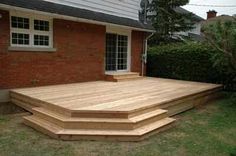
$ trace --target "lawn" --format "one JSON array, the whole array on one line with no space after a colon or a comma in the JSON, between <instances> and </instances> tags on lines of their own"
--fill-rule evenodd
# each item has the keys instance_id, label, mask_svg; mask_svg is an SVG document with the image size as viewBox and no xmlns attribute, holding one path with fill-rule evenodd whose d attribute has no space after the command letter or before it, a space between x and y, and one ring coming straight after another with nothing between
<instances>
[{"instance_id":1,"label":"lawn","mask_svg":"<svg viewBox=\"0 0 236 156\"><path fill-rule=\"evenodd\" d=\"M236 102L228 97L213 103L206 105L200 107L181 114L175 117L178 119L174 128L159 134L155 135L148 139L141 142L114 142L80 141L60 141L52 139L22 124L21 115L4 115L0 116L0 156L78 156L160 156L228 156L236 154Z\"/></svg>"}]
</instances>

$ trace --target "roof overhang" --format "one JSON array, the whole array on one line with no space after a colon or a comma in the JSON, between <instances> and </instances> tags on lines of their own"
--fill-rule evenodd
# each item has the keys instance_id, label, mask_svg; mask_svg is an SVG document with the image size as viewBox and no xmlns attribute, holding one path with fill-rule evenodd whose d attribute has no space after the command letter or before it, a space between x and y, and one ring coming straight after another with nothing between
<instances>
[{"instance_id":1,"label":"roof overhang","mask_svg":"<svg viewBox=\"0 0 236 156\"><path fill-rule=\"evenodd\" d=\"M1 0L0 3L0 8L2 9L12 11L10 10L18 11L31 12L47 16L50 16L54 18L76 21L94 24L109 26L114 26L121 27L134 30L149 32L155 32L155 31L151 25L142 23L142 22L136 20L120 17L92 11L63 5L44 1L40 0Z\"/></svg>"}]
</instances>

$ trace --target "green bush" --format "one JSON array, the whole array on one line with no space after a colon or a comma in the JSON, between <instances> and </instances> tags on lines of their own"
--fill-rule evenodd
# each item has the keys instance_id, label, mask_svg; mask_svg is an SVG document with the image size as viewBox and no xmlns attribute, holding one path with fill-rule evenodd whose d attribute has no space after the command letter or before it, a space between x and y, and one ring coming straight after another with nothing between
<instances>
[{"instance_id":1,"label":"green bush","mask_svg":"<svg viewBox=\"0 0 236 156\"><path fill-rule=\"evenodd\" d=\"M223 78L224 76L218 73L218 71L213 66L212 56L217 52L203 43L188 42L190 43L182 43L165 45L153 47L149 48L148 53L148 57L147 72L148 76L157 77L186 80L204 82L221 83L224 81Z\"/></svg>"}]
</instances>

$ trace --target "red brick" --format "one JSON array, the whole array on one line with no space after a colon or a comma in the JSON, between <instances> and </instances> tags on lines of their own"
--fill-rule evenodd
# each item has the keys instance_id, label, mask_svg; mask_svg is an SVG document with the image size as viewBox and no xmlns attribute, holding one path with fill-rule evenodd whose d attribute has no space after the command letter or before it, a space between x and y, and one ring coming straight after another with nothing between
<instances>
[{"instance_id":1,"label":"red brick","mask_svg":"<svg viewBox=\"0 0 236 156\"><path fill-rule=\"evenodd\" d=\"M7 51L10 44L10 37L9 14L7 11L0 11L0 13L4 16L0 20L0 89L37 86L58 84L79 82L103 80L105 71L104 72L105 41L106 27L101 25L90 24L57 19L53 20L53 39L54 48L57 48L56 52L26 52L22 51L18 52L14 51ZM143 41L144 33L136 31L132 31L132 63L131 70L137 72L141 72L141 54L143 50Z\"/></svg>"},{"instance_id":2,"label":"red brick","mask_svg":"<svg viewBox=\"0 0 236 156\"><path fill-rule=\"evenodd\" d=\"M144 51L144 42L146 35L146 33L144 32L138 31L134 31L133 30L132 35L131 44L132 42L131 49L132 49L131 56L132 59L131 64L131 71L134 72L139 72L141 75L142 71L142 63L141 58ZM146 68L144 65L144 76L146 73Z\"/></svg>"}]
</instances>

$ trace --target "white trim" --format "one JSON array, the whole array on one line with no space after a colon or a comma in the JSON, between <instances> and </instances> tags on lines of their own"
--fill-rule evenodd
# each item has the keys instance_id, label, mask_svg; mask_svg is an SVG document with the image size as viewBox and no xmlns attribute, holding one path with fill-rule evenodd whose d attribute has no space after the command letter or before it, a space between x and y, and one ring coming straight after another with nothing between
<instances>
[{"instance_id":1,"label":"white trim","mask_svg":"<svg viewBox=\"0 0 236 156\"><path fill-rule=\"evenodd\" d=\"M120 35L124 35L128 37L128 49L127 54L128 52L127 57L127 70L117 70L119 73L119 71L122 72L127 71L125 72L131 71L131 44L132 30L130 29L125 29L120 27L108 26L106 28L106 33L110 33Z\"/></svg>"},{"instance_id":2,"label":"white trim","mask_svg":"<svg viewBox=\"0 0 236 156\"><path fill-rule=\"evenodd\" d=\"M56 52L56 48L48 48L34 47L10 47L12 46L8 47L8 50L11 51L24 51L24 52L28 51L31 52L29 51L40 52Z\"/></svg>"},{"instance_id":3,"label":"white trim","mask_svg":"<svg viewBox=\"0 0 236 156\"><path fill-rule=\"evenodd\" d=\"M49 17L41 16L43 15L33 14L31 12L31 14L24 12L19 11L11 10L9 15L10 29L10 37L11 43L10 41L11 47L21 47L38 48L52 48L53 46L53 19ZM27 29L13 28L11 24L11 17L13 16L20 17L29 19L29 29ZM20 33L29 34L30 37L29 41L30 41L29 45L23 45L13 44L12 41L12 33ZM34 30L34 20L41 20L48 21L49 23L49 31L44 31ZM42 35L49 36L49 45L47 46L34 45L34 35Z\"/></svg>"},{"instance_id":4,"label":"white trim","mask_svg":"<svg viewBox=\"0 0 236 156\"><path fill-rule=\"evenodd\" d=\"M97 20L91 20L75 17L74 17L63 15L58 14L54 13L49 13L41 11L39 11L28 9L17 7L7 5L3 4L0 4L0 8L8 10L17 10L26 12L31 13L40 14L45 16L49 16L53 18L56 18L61 19L74 21L79 22L81 22L95 24L107 26L113 26L120 27L122 28L135 30L140 31L151 32L155 32L155 30L152 30L139 28L127 26L116 24L109 23L105 22L95 21Z\"/></svg>"}]
</instances>

